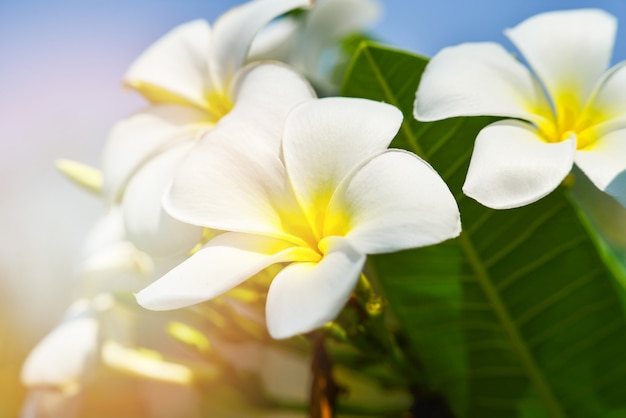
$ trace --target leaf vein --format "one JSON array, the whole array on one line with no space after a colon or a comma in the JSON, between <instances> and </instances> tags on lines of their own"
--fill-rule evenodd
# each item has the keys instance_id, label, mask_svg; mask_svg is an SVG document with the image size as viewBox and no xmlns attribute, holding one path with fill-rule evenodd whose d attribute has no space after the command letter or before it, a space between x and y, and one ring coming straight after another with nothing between
<instances>
[{"instance_id":1,"label":"leaf vein","mask_svg":"<svg viewBox=\"0 0 626 418\"><path fill-rule=\"evenodd\" d=\"M482 286L486 297L493 307L495 313L511 342L513 347L525 369L529 378L537 390L538 393L553 418L564 418L565 414L560 404L535 360L529 346L525 344L520 332L516 327L499 294L486 268L480 259L475 249L473 244L467 235L462 232L459 241L478 279Z\"/></svg>"},{"instance_id":2,"label":"leaf vein","mask_svg":"<svg viewBox=\"0 0 626 418\"><path fill-rule=\"evenodd\" d=\"M602 269L597 268L587 274L580 277L559 290L532 307L517 318L516 323L520 327L527 323L531 319L538 315L557 301L563 299L576 290L591 282L602 273Z\"/></svg>"},{"instance_id":3,"label":"leaf vein","mask_svg":"<svg viewBox=\"0 0 626 418\"><path fill-rule=\"evenodd\" d=\"M585 241L586 237L582 235L576 238L573 238L559 246L554 248L552 251L545 253L542 257L536 258L534 262L528 263L526 266L519 269L496 284L497 290L501 292L512 285L518 280L535 270L554 260L555 257L564 252L576 246Z\"/></svg>"}]
</instances>

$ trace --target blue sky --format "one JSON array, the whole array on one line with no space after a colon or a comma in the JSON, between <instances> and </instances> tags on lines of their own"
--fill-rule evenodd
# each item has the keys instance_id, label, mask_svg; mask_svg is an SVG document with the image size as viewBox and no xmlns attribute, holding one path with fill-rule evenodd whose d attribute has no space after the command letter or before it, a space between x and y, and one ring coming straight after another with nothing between
<instances>
[{"instance_id":1,"label":"blue sky","mask_svg":"<svg viewBox=\"0 0 626 418\"><path fill-rule=\"evenodd\" d=\"M582 8L598 8L606 10L618 18L622 26L618 31L614 59L618 61L626 59L626 2L618 0L440 0L382 0L388 13L378 28L382 36L398 46L431 56L443 47L465 42L484 41L493 41L510 46L502 33L503 29L510 27L535 14L551 10Z\"/></svg>"},{"instance_id":2,"label":"blue sky","mask_svg":"<svg viewBox=\"0 0 626 418\"><path fill-rule=\"evenodd\" d=\"M80 69L86 77L90 73L119 78L130 61L146 46L175 25L195 18L205 18L212 21L216 16L243 0L112 0L105 2L88 2L77 0L2 0L0 7L0 92L20 90L38 81L44 74L44 70L67 64L70 57L68 76ZM618 0L407 0L380 0L386 13L374 30L379 37L392 45L431 56L443 47L466 41L494 41L506 43L502 30L518 23L525 18L542 11L567 8L596 7L604 9L626 22L626 2ZM626 58L626 26L618 34L614 58L618 61ZM103 82L113 81L107 78Z\"/></svg>"},{"instance_id":3,"label":"blue sky","mask_svg":"<svg viewBox=\"0 0 626 418\"><path fill-rule=\"evenodd\" d=\"M54 170L54 158L65 157L97 165L106 134L115 121L144 105L140 99L120 87L120 79L131 61L152 42L176 25L194 19L203 18L211 20L242 0L111 0L104 2L87 2L83 0L1 0L0 5L0 161L0 227L4 238L0 243L0 294L17 295L9 300L34 334L42 334L55 322L72 297L72 264L87 228L103 209L97 200L78 191ZM392 45L431 56L443 47L467 41L493 41L506 43L502 31L537 13L548 10L594 7L605 9L622 21L615 47L614 62L626 59L626 1L615 0L380 0L386 13L373 31L379 38ZM28 305L21 303L26 295L30 297Z\"/></svg>"}]
</instances>

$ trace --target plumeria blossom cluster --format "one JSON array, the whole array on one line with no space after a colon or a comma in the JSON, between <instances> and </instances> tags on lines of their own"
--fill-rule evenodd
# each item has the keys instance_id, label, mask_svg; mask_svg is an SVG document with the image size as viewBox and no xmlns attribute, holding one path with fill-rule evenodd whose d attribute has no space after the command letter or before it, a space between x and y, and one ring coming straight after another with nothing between
<instances>
[{"instance_id":1,"label":"plumeria blossom cluster","mask_svg":"<svg viewBox=\"0 0 626 418\"><path fill-rule=\"evenodd\" d=\"M378 317L385 304L369 281L366 257L435 245L461 235L461 215L454 195L432 165L410 151L390 147L401 129L408 128L402 111L392 104L355 97L338 97L337 71L344 69L339 42L371 25L380 14L378 3L368 0L252 0L226 12L212 24L199 19L176 27L142 53L124 75L124 84L148 100L145 108L115 124L105 144L101 172L67 168L66 174L97 192L104 199L108 213L93 233L80 271L89 287L70 308L66 319L32 352L23 369L23 381L31 387L75 388L91 375L95 359L144 377L190 383L197 374L214 375L214 369L151 361L139 355L124 327L109 323L118 293L132 294L142 312L178 310L208 323L206 335L179 323L170 334L204 354L217 353L220 372L257 373L269 393L273 391L267 368L252 360L275 354L275 343L298 344L302 335L315 345L326 331L345 343L350 334L389 349L394 367L402 370L411 360L401 354L390 325ZM462 192L490 208L507 209L534 203L558 188L576 164L597 188L625 204L626 133L626 79L623 64L608 68L617 25L614 17L600 10L579 10L539 14L506 31L528 66L495 43L470 43L444 49L428 63L416 93L413 116L422 123L456 117L491 116L502 118L484 127L477 136ZM301 372L305 355L297 355L298 387L322 385L329 404L339 388L327 389L333 373L315 365L325 354L323 344L317 345L312 376ZM217 331L241 320L242 336L222 338ZM472 248L468 265L479 265L483 280L488 280L487 265ZM359 286L365 287L379 308L362 303ZM405 389L416 383L410 380L398 393L404 410L409 408ZM370 322L372 328L355 324L341 328L347 317ZM73 341L71 355L59 354L67 341ZM271 375L283 376L278 365ZM337 64L328 68L329 56Z\"/></svg>"},{"instance_id":2,"label":"plumeria blossom cluster","mask_svg":"<svg viewBox=\"0 0 626 418\"><path fill-rule=\"evenodd\" d=\"M368 253L380 253L433 244L456 236L460 230L459 210L445 183L427 163L409 152L387 149L402 122L402 112L390 105L359 99L336 98L318 99L307 77L326 93L337 89L320 71L323 52L342 38L371 23L379 13L378 5L370 1L330 0L315 6L307 0L255 0L232 9L211 25L200 20L180 25L150 47L130 66L123 83L149 100L149 106L115 125L105 145L101 185L93 186L112 208L95 234L116 248L97 253L100 268L119 280L125 267L147 270L128 251L150 264L165 259L170 264L194 254L137 295L139 305L156 310L173 309L211 300L272 265L283 266L268 288L266 321L271 335L279 339L314 330L337 317L360 277ZM117 288L111 284L92 298L82 298L69 309L67 318L33 353L24 368L24 382L31 386L75 386L83 382L91 364L100 355L102 322L94 315ZM52 369L43 367L68 339L74 340L76 353ZM312 8L302 16L284 18L263 31L267 23L296 8ZM65 172L85 186L89 172L70 169ZM137 289L131 284L122 291Z\"/></svg>"},{"instance_id":3,"label":"plumeria blossom cluster","mask_svg":"<svg viewBox=\"0 0 626 418\"><path fill-rule=\"evenodd\" d=\"M543 13L533 17L504 32L531 66L530 70L496 43L469 43L444 49L431 60L417 91L414 115L420 121L430 121L459 116L491 115L506 118L483 128L478 137L463 190L467 195L492 208L501 209L517 207L534 202L552 192L570 172L574 162L596 186L621 202L626 203L626 185L622 174L626 167L626 110L623 98L626 91L626 71L622 63L608 69L617 25L616 19L604 11L591 9Z\"/></svg>"},{"instance_id":4,"label":"plumeria blossom cluster","mask_svg":"<svg viewBox=\"0 0 626 418\"><path fill-rule=\"evenodd\" d=\"M33 390L24 407L24 416L35 416L52 412L64 416L74 416L79 402L79 394L85 385L94 381L103 363L101 348L106 345L134 347L136 342L134 323L142 311L124 308L116 299L116 293L135 291L144 285L154 273L154 264L150 258L125 239L120 208L113 209L99 221L88 235L78 269L78 296L68 309L60 323L35 347L26 360L22 369L22 382ZM47 402L53 406L46 411Z\"/></svg>"},{"instance_id":5,"label":"plumeria blossom cluster","mask_svg":"<svg viewBox=\"0 0 626 418\"><path fill-rule=\"evenodd\" d=\"M30 386L55 387L67 392L75 391L77 386L84 380L97 356L98 339L114 339L123 340L128 338L122 323L109 327L105 326L107 319L114 319L114 315L102 314L114 308L115 303L112 295L117 291L132 291L141 287L153 270L153 263L147 255L139 251L124 238L120 210L114 209L94 226L85 244L85 254L79 268L80 287L79 297L67 310L66 314L59 326L48 335L33 351L25 363L22 372L22 380ZM103 335L112 330L113 334Z\"/></svg>"},{"instance_id":6,"label":"plumeria blossom cluster","mask_svg":"<svg viewBox=\"0 0 626 418\"><path fill-rule=\"evenodd\" d=\"M140 304L153 309L174 309L213 298L274 263L291 263L275 277L269 289L266 312L270 334L276 338L283 338L310 331L334 319L347 300L358 280L367 254L389 252L437 243L457 235L460 231L459 214L454 199L445 184L432 168L416 156L404 151L386 150L402 121L402 114L392 106L360 99L327 98L309 101L293 109L285 121L282 137L263 134L263 126L247 125L256 134L245 141L234 142L228 127L215 127L212 141L206 141L184 162L163 202L169 212L183 221L222 231L189 259L137 295Z\"/></svg>"},{"instance_id":7,"label":"plumeria blossom cluster","mask_svg":"<svg viewBox=\"0 0 626 418\"><path fill-rule=\"evenodd\" d=\"M274 263L298 262L278 273L269 290L267 308L268 329L274 337L285 338L320 327L337 316L358 281L367 253L388 252L431 244L456 236L460 231L458 208L444 182L424 161L405 152L384 152L402 123L402 114L392 106L353 99L317 99L312 87L301 74L284 63L258 62L244 63L256 32L272 19L289 10L311 5L302 1L255 0L229 11L210 28L205 22L195 21L177 28L153 45L131 67L124 80L153 103L148 109L117 125L108 141L104 158L104 188L109 200L121 199L128 234L138 247L152 254L179 254L188 252L202 240L202 230L218 234L186 261L136 296L140 305L153 309L174 309L212 299ZM320 20L312 13L305 22ZM403 178L415 181L400 187Z\"/></svg>"},{"instance_id":8,"label":"plumeria blossom cluster","mask_svg":"<svg viewBox=\"0 0 626 418\"><path fill-rule=\"evenodd\" d=\"M183 158L202 140L208 140L216 123L241 125L241 120L259 115L269 125L278 129L288 110L297 103L312 97L311 88L299 74L280 64L268 63L245 65L247 53L255 34L271 20L292 9L310 5L306 0L275 1L262 0L247 3L225 14L211 28L206 21L193 21L176 28L153 45L134 62L125 77L125 83L139 92L151 102L150 106L118 124L113 130L105 147L103 160L104 192L110 202L120 201L124 214L126 229L132 241L151 254L187 253L201 239L202 229L192 225L181 223L162 210L161 197ZM261 116L258 109L267 109Z\"/></svg>"}]
</instances>

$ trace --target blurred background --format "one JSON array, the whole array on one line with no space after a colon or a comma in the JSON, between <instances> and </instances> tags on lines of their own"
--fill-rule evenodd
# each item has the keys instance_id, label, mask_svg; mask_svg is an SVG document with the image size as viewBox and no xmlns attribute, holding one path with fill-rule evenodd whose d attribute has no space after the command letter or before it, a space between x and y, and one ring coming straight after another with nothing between
<instances>
[{"instance_id":1,"label":"blurred background","mask_svg":"<svg viewBox=\"0 0 626 418\"><path fill-rule=\"evenodd\" d=\"M115 121L142 107L142 99L121 87L120 80L130 62L151 43L177 24L200 17L210 21L242 0L111 0L107 2L89 2L74 0L1 0L0 5L0 373L0 418L17 416L24 392L18 378L21 363L28 352L58 321L74 295L74 267L85 233L103 210L101 203L65 180L55 169L53 163L56 158L67 158L99 166L99 154L108 131ZM510 47L501 31L534 14L547 10L587 7L602 8L617 16L623 25L615 45L614 62L626 59L626 2L618 0L527 0L523 1L467 0L380 0L385 14L371 32L383 42L429 56L446 46L468 41L497 41Z\"/></svg>"}]
</instances>

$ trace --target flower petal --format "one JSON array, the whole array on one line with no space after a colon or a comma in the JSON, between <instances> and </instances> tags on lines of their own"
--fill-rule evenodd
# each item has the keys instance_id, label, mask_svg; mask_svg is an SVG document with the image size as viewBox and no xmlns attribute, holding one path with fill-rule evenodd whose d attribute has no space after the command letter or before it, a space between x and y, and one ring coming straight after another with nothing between
<instances>
[{"instance_id":1,"label":"flower petal","mask_svg":"<svg viewBox=\"0 0 626 418\"><path fill-rule=\"evenodd\" d=\"M188 224L178 221L165 212L162 206L162 199L184 157L188 154L194 145L193 141L187 141L179 144L158 155L142 167L132 178L127 187L122 204L125 227L128 239L132 242L141 250L155 256L167 256L183 254L191 250L200 240L202 236L202 227Z\"/></svg>"},{"instance_id":2,"label":"flower petal","mask_svg":"<svg viewBox=\"0 0 626 418\"><path fill-rule=\"evenodd\" d=\"M573 164L576 142L574 137L558 143L547 143L543 141L534 127L521 121L507 120L489 125L480 132L477 138L463 189L466 195L473 198L485 206L497 209L505 209L517 207L532 203L547 195L555 189L570 171Z\"/></svg>"},{"instance_id":3,"label":"flower petal","mask_svg":"<svg viewBox=\"0 0 626 418\"><path fill-rule=\"evenodd\" d=\"M220 234L192 256L136 295L138 303L145 308L153 310L165 310L176 309L212 299L231 289L265 268L275 263L301 259L309 261L316 254L311 254L282 240L263 236L237 233Z\"/></svg>"},{"instance_id":4,"label":"flower petal","mask_svg":"<svg viewBox=\"0 0 626 418\"><path fill-rule=\"evenodd\" d=\"M113 245L84 260L80 265L80 276L82 287L82 292L85 297L95 298L103 292L135 292L144 287L147 279L155 277L154 272L157 266L147 254L140 251L130 242L124 241Z\"/></svg>"},{"instance_id":5,"label":"flower petal","mask_svg":"<svg viewBox=\"0 0 626 418\"><path fill-rule=\"evenodd\" d=\"M626 230L626 211L620 203L606 193L595 186L584 173L582 173L579 167L574 167L573 172L575 177L575 181L571 189L571 195L576 203L589 219L593 226L601 233L603 238L611 245L617 248L626 248L626 235L622 232Z\"/></svg>"},{"instance_id":6,"label":"flower petal","mask_svg":"<svg viewBox=\"0 0 626 418\"><path fill-rule=\"evenodd\" d=\"M328 251L322 260L316 263L306 262L293 263L285 268L275 277L270 286L266 304L266 312L267 324L270 335L276 339L286 338L311 331L334 319L344 306L357 282L364 264L366 257L351 247L348 241L340 237L334 237L329 243Z\"/></svg>"},{"instance_id":7,"label":"flower petal","mask_svg":"<svg viewBox=\"0 0 626 418\"><path fill-rule=\"evenodd\" d=\"M126 236L123 224L123 214L120 207L116 205L111 207L107 213L99 219L89 232L83 246L82 256L81 259L87 259L92 256L97 255L99 252L104 251L111 246L124 241Z\"/></svg>"},{"instance_id":8,"label":"flower petal","mask_svg":"<svg viewBox=\"0 0 626 418\"><path fill-rule=\"evenodd\" d=\"M606 134L596 142L593 146L580 150L576 153L575 160L576 164L595 185L596 187L612 196L624 206L626 206L626 129L620 129Z\"/></svg>"},{"instance_id":9,"label":"flower petal","mask_svg":"<svg viewBox=\"0 0 626 418\"><path fill-rule=\"evenodd\" d=\"M340 47L340 39L363 31L377 20L381 13L380 5L375 0L332 0L318 2L304 14L295 16L288 15L271 23L255 37L248 55L248 62L264 59L278 60L289 64L307 77L315 86L318 91L330 94L338 89L331 73L336 61L344 58Z\"/></svg>"},{"instance_id":10,"label":"flower petal","mask_svg":"<svg viewBox=\"0 0 626 418\"><path fill-rule=\"evenodd\" d=\"M198 122L202 120L205 114L191 107L174 105L159 105L153 106L117 123L110 133L104 148L103 155L104 195L111 201L119 199L126 184L134 173L150 158L169 146L192 137L198 129Z\"/></svg>"},{"instance_id":11,"label":"flower petal","mask_svg":"<svg viewBox=\"0 0 626 418\"><path fill-rule=\"evenodd\" d=\"M375 22L380 16L382 12L380 5L376 2L369 0L327 0L318 3L306 13L304 27L300 35L301 43L300 48L293 52L300 55L301 59L297 62L304 68L320 78L319 68L322 61L322 54L327 48L338 44L340 38L362 31Z\"/></svg>"},{"instance_id":12,"label":"flower petal","mask_svg":"<svg viewBox=\"0 0 626 418\"><path fill-rule=\"evenodd\" d=\"M617 25L616 19L605 11L594 9L581 9L579 10L556 11L539 14L532 17L505 32L508 37L516 46L542 81L557 105L562 100L577 100L579 106L583 104L601 75L609 66Z\"/></svg>"},{"instance_id":13,"label":"flower petal","mask_svg":"<svg viewBox=\"0 0 626 418\"><path fill-rule=\"evenodd\" d=\"M326 98L302 104L292 111L286 121L283 137L284 160L291 183L301 206L316 230L321 231L323 222L323 209L327 206L336 187L351 170L363 161L385 150L400 128L402 121L402 114L396 107L383 103L364 99L350 98Z\"/></svg>"},{"instance_id":14,"label":"flower petal","mask_svg":"<svg viewBox=\"0 0 626 418\"><path fill-rule=\"evenodd\" d=\"M174 217L184 222L214 229L255 233L274 236L282 236L282 221L275 207L275 200L288 193L283 166L279 159L259 138L255 138L254 127L249 124L242 123L237 133L229 129L216 129L186 159L175 177L172 186L163 201L165 210ZM242 135L248 136L249 140L240 140ZM225 140L234 140L226 144Z\"/></svg>"},{"instance_id":15,"label":"flower petal","mask_svg":"<svg viewBox=\"0 0 626 418\"><path fill-rule=\"evenodd\" d=\"M247 56L247 63L264 60L274 60L288 63L291 54L297 44L300 19L289 15L282 18L275 20L269 24L255 36Z\"/></svg>"},{"instance_id":16,"label":"flower petal","mask_svg":"<svg viewBox=\"0 0 626 418\"><path fill-rule=\"evenodd\" d=\"M145 286L146 278L152 276L156 267L153 259L143 252L139 251L132 243L127 240L124 225L123 213L120 206L114 205L95 225L90 231L83 249L79 269L83 296L93 298L103 292L111 292L122 291L126 292L135 291Z\"/></svg>"},{"instance_id":17,"label":"flower petal","mask_svg":"<svg viewBox=\"0 0 626 418\"><path fill-rule=\"evenodd\" d=\"M21 374L21 380L27 386L53 386L62 387L78 383L86 372L85 368L96 352L98 324L94 317L88 302L84 299L73 303L67 311L63 321L34 348L24 363Z\"/></svg>"},{"instance_id":18,"label":"flower petal","mask_svg":"<svg viewBox=\"0 0 626 418\"><path fill-rule=\"evenodd\" d=\"M218 123L215 128L206 135L182 165L164 202L167 211L182 221L215 229L283 236L283 220L275 209L277 205L296 205L287 182L284 167L279 157L282 128L288 112L297 104L314 97L309 85L296 73L283 66L270 64L252 66L240 79L235 108Z\"/></svg>"},{"instance_id":19,"label":"flower petal","mask_svg":"<svg viewBox=\"0 0 626 418\"><path fill-rule=\"evenodd\" d=\"M315 92L307 80L290 67L280 63L266 63L262 64L252 64L243 69L237 76L235 91L236 102L234 107L225 119L231 124L237 124L234 119L249 120L258 125L255 129L259 129L259 138L253 139L258 142L264 142L278 155L282 154L281 146L285 120L288 114L298 105L316 98Z\"/></svg>"},{"instance_id":20,"label":"flower petal","mask_svg":"<svg viewBox=\"0 0 626 418\"><path fill-rule=\"evenodd\" d=\"M253 39L259 30L275 18L291 10L301 7L305 7L311 4L312 0L258 0L245 3L228 11L217 20L214 25L210 48L208 50L208 65L216 89L221 89L221 93L226 94L229 85L237 71L242 67Z\"/></svg>"},{"instance_id":21,"label":"flower petal","mask_svg":"<svg viewBox=\"0 0 626 418\"><path fill-rule=\"evenodd\" d=\"M460 116L498 116L520 118L542 124L544 119L540 114L550 106L536 81L528 70L511 55L499 45L492 43L467 43L456 46L445 48L430 61L423 74L417 91L414 112L415 118L421 121L431 121Z\"/></svg>"},{"instance_id":22,"label":"flower petal","mask_svg":"<svg viewBox=\"0 0 626 418\"><path fill-rule=\"evenodd\" d=\"M626 127L626 102L623 97L626 97L626 62L622 62L612 68L604 74L596 87L588 104L586 110L591 118L599 119L602 123L594 128L600 132L605 132Z\"/></svg>"},{"instance_id":23,"label":"flower petal","mask_svg":"<svg viewBox=\"0 0 626 418\"><path fill-rule=\"evenodd\" d=\"M445 183L432 167L415 155L408 152L397 150L390 150L373 158L354 171L338 188L329 205L324 231L325 236L337 235L346 237L354 248L363 253L368 254L390 252L439 243L444 240L456 237L460 232L460 216L456 201Z\"/></svg>"},{"instance_id":24,"label":"flower petal","mask_svg":"<svg viewBox=\"0 0 626 418\"><path fill-rule=\"evenodd\" d=\"M211 31L208 23L202 20L195 20L176 27L153 44L141 55L135 60L127 72L124 78L125 83L139 92L152 102L159 103L173 103L194 105L202 109L206 109L206 101L205 94L210 88L210 82L206 66L206 55L209 49L211 37Z\"/></svg>"}]
</instances>

